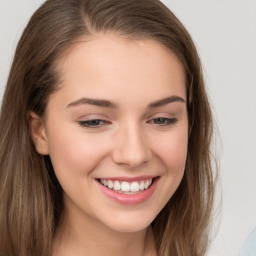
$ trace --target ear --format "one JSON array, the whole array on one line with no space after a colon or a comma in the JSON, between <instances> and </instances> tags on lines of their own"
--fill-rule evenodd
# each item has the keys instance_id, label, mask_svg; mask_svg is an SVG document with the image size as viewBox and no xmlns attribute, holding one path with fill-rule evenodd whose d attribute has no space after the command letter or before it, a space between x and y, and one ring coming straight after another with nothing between
<instances>
[{"instance_id":1,"label":"ear","mask_svg":"<svg viewBox=\"0 0 256 256\"><path fill-rule=\"evenodd\" d=\"M48 155L48 145L45 127L44 123L41 117L34 113L35 112L30 111L28 114L28 119L30 130L30 134L35 146L37 152L42 155Z\"/></svg>"}]
</instances>

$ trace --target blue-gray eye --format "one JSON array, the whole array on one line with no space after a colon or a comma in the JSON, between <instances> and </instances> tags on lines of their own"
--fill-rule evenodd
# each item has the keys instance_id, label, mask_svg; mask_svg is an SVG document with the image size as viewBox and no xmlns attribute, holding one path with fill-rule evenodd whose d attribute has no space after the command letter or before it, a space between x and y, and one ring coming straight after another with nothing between
<instances>
[{"instance_id":1,"label":"blue-gray eye","mask_svg":"<svg viewBox=\"0 0 256 256\"><path fill-rule=\"evenodd\" d=\"M106 121L98 119L93 119L95 120L80 121L79 124L84 127L95 128L99 127L100 126L105 124L106 122Z\"/></svg>"},{"instance_id":2,"label":"blue-gray eye","mask_svg":"<svg viewBox=\"0 0 256 256\"><path fill-rule=\"evenodd\" d=\"M177 121L177 119L175 118L167 118L159 117L157 118L156 118L152 120L154 124L159 125L171 125L176 123Z\"/></svg>"}]
</instances>

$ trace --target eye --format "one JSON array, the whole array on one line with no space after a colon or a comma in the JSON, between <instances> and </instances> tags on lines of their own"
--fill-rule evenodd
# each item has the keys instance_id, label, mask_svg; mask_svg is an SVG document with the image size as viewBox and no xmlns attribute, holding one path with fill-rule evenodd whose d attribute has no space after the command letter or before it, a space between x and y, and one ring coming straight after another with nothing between
<instances>
[{"instance_id":1,"label":"eye","mask_svg":"<svg viewBox=\"0 0 256 256\"><path fill-rule=\"evenodd\" d=\"M155 118L151 120L150 121L150 122L156 125L163 126L169 126L174 125L177 121L177 119L175 118L171 118L157 117L159 118Z\"/></svg>"},{"instance_id":2,"label":"eye","mask_svg":"<svg viewBox=\"0 0 256 256\"><path fill-rule=\"evenodd\" d=\"M104 120L98 119L91 119L93 120L80 121L78 122L80 126L84 127L93 128L98 128L104 125L108 124L110 123Z\"/></svg>"}]
</instances>

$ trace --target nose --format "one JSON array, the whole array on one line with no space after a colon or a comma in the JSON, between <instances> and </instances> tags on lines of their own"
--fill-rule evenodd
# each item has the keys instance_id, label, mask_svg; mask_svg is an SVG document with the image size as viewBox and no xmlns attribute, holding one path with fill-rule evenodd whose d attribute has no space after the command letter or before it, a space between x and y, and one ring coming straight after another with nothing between
<instances>
[{"instance_id":1,"label":"nose","mask_svg":"<svg viewBox=\"0 0 256 256\"><path fill-rule=\"evenodd\" d=\"M130 126L122 129L120 128L114 139L113 144L114 146L112 155L113 161L117 164L126 166L129 168L135 168L140 166L150 161L152 157L152 152L149 146L145 137L145 134L142 129L135 125L130 125Z\"/></svg>"}]
</instances>

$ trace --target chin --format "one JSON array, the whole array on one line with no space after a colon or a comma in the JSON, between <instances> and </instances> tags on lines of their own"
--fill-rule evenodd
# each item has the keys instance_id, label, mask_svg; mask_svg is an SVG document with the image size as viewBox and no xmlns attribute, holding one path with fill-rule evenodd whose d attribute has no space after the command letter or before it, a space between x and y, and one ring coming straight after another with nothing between
<instances>
[{"instance_id":1,"label":"chin","mask_svg":"<svg viewBox=\"0 0 256 256\"><path fill-rule=\"evenodd\" d=\"M111 220L109 220L104 224L113 230L117 232L127 232L134 233L142 231L148 228L152 222L154 220L155 216L146 216L145 214L140 216L129 213L128 214L127 212L125 217L123 214L120 216L116 216Z\"/></svg>"},{"instance_id":2,"label":"chin","mask_svg":"<svg viewBox=\"0 0 256 256\"><path fill-rule=\"evenodd\" d=\"M147 225L141 225L141 223L138 227L138 225L131 225L131 223L126 224L124 223L117 225L111 227L112 229L113 230L117 232L126 233L136 233L144 230L148 228L150 224L149 222Z\"/></svg>"}]
</instances>

